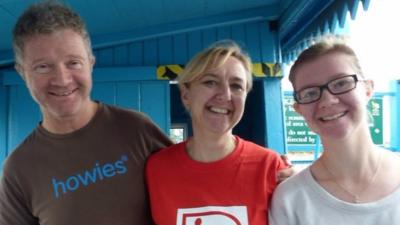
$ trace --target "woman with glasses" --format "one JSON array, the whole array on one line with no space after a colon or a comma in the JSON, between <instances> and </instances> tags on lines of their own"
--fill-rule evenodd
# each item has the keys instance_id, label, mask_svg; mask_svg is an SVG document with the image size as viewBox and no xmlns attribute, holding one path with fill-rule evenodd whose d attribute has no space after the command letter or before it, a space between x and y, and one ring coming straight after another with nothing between
<instances>
[{"instance_id":1,"label":"woman with glasses","mask_svg":"<svg viewBox=\"0 0 400 225\"><path fill-rule=\"evenodd\" d=\"M294 109L303 116L311 129L320 136L324 151L318 160L309 167L279 185L274 194L270 214L270 224L281 225L351 225L355 224L372 225L384 224L389 225L400 225L400 159L396 154L374 145L369 131L368 114L366 106L373 94L373 84L372 80L365 79L356 54L345 42L343 38L330 36L313 45L300 54L290 71L289 78L294 89Z\"/></svg>"}]
</instances>

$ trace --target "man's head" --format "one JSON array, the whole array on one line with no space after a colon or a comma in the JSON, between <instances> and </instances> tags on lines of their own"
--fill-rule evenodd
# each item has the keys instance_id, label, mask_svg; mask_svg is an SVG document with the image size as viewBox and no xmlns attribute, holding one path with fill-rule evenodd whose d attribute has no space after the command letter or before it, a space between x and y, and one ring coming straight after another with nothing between
<instances>
[{"instance_id":1,"label":"man's head","mask_svg":"<svg viewBox=\"0 0 400 225\"><path fill-rule=\"evenodd\" d=\"M92 73L94 62L88 33L82 20L77 14L67 7L52 1L45 1L28 8L19 19L14 29L14 48L16 56L16 68L24 80L33 98L39 105L43 114L43 126L51 132L62 133L69 132L85 125L93 117L95 110L95 106L90 97L92 86ZM70 122L68 129L60 129L63 125Z\"/></svg>"},{"instance_id":2,"label":"man's head","mask_svg":"<svg viewBox=\"0 0 400 225\"><path fill-rule=\"evenodd\" d=\"M30 6L19 18L13 30L13 46L15 54L15 61L17 70L22 65L24 56L24 46L26 41L36 35L41 34L50 34L56 31L67 29L71 29L80 35L83 39L86 45L87 51L90 57L93 57L90 38L84 22L83 21L80 16L69 8L55 1L46 1Z\"/></svg>"}]
</instances>

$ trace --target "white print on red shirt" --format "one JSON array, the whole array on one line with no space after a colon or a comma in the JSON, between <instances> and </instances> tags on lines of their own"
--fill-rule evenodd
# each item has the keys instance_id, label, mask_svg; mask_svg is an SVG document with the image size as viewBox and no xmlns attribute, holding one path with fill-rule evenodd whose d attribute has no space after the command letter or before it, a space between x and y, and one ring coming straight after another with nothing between
<instances>
[{"instance_id":1,"label":"white print on red shirt","mask_svg":"<svg viewBox=\"0 0 400 225\"><path fill-rule=\"evenodd\" d=\"M210 206L205 207L193 208L178 209L177 216L177 225L248 225L247 209L246 206L232 206L226 207Z\"/></svg>"}]
</instances>

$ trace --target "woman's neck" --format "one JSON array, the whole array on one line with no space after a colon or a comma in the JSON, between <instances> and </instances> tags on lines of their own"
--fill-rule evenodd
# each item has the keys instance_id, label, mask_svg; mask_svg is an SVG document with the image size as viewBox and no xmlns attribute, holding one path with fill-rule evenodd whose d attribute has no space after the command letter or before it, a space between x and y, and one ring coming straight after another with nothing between
<instances>
[{"instance_id":1,"label":"woman's neck","mask_svg":"<svg viewBox=\"0 0 400 225\"><path fill-rule=\"evenodd\" d=\"M189 140L186 145L186 149L189 156L194 160L202 162L211 162L220 160L224 158L232 152L233 152L236 146L236 138L231 134L221 136L217 137L204 137L199 135L195 135L191 138Z\"/></svg>"}]
</instances>

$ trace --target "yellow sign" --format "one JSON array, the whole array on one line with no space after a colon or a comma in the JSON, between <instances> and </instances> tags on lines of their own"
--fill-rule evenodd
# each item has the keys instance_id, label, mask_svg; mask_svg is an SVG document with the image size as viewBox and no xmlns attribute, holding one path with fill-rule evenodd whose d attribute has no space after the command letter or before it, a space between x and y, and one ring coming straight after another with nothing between
<instances>
[{"instance_id":1,"label":"yellow sign","mask_svg":"<svg viewBox=\"0 0 400 225\"><path fill-rule=\"evenodd\" d=\"M174 80L183 70L183 66L181 65L175 64L173 65L159 65L157 68L157 79L164 80Z\"/></svg>"},{"instance_id":2,"label":"yellow sign","mask_svg":"<svg viewBox=\"0 0 400 225\"><path fill-rule=\"evenodd\" d=\"M282 77L283 75L280 63L254 63L253 66L253 75L256 77L262 78L271 77ZM161 65L157 66L157 79L164 80L175 80L179 74L183 71L184 66L183 65L175 64L171 64L169 65Z\"/></svg>"},{"instance_id":3,"label":"yellow sign","mask_svg":"<svg viewBox=\"0 0 400 225\"><path fill-rule=\"evenodd\" d=\"M278 63L254 63L253 66L253 75L256 77L282 77L283 75L281 67L282 66Z\"/></svg>"}]
</instances>

